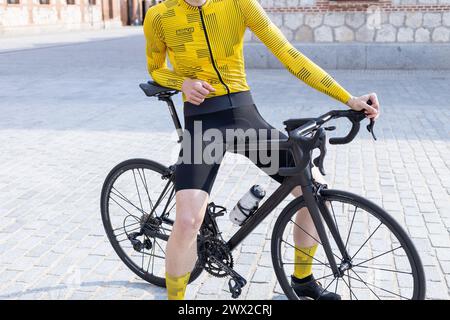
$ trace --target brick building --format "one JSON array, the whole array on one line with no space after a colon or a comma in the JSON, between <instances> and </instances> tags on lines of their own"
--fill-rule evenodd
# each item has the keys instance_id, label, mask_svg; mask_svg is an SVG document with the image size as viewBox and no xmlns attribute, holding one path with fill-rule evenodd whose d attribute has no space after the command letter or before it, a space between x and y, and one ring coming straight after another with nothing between
<instances>
[{"instance_id":1,"label":"brick building","mask_svg":"<svg viewBox=\"0 0 450 320\"><path fill-rule=\"evenodd\" d=\"M289 40L296 42L364 42L403 43L450 42L450 0L260 0L261 4L271 16L273 20L282 30ZM149 0L0 0L0 33L39 31L50 29L67 29L100 28L141 23L145 8L161 1ZM257 41L250 36L249 41Z\"/></svg>"},{"instance_id":2,"label":"brick building","mask_svg":"<svg viewBox=\"0 0 450 320\"><path fill-rule=\"evenodd\" d=\"M129 19L128 15L128 11L132 11L134 2L134 8L139 9L137 5L138 1L124 0L0 0L0 34L42 32L48 31L63 30L87 29L92 28L107 28L127 24Z\"/></svg>"}]
</instances>

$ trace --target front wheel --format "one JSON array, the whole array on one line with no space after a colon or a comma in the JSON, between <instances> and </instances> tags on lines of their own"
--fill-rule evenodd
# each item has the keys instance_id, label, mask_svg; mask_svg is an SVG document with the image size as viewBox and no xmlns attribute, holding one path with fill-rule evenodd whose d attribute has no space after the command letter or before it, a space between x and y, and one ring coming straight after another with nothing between
<instances>
[{"instance_id":1,"label":"front wheel","mask_svg":"<svg viewBox=\"0 0 450 320\"><path fill-rule=\"evenodd\" d=\"M289 299L304 300L297 295L291 286L291 276L296 265L303 264L295 261L295 251L303 245L294 243L294 232L313 239L319 244L318 249L311 262L314 276L326 290L337 293L344 299L360 300L411 299L425 299L425 277L420 258L412 242L402 227L384 210L375 204L359 196L343 191L324 189L321 193L321 197L328 207L346 250L351 258L350 264L346 261L345 272L339 276L334 275L327 260L323 247L316 235L298 223L297 214L301 208L307 208L302 196L293 200L281 213L274 227L271 246L273 266L282 290ZM325 226L335 259L338 267L343 265L344 261L341 253L326 225ZM306 214L303 209L300 214Z\"/></svg>"}]
</instances>

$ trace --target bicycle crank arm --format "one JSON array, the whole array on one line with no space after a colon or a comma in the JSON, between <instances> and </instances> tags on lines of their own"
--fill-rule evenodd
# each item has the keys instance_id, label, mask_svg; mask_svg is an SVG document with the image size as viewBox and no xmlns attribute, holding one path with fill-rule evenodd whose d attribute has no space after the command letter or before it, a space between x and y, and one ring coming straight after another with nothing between
<instances>
[{"instance_id":1,"label":"bicycle crank arm","mask_svg":"<svg viewBox=\"0 0 450 320\"><path fill-rule=\"evenodd\" d=\"M242 288L246 285L247 281L239 274L231 268L226 265L219 260L214 257L211 257L212 262L219 266L221 269L231 277L228 284L229 285L229 289L233 299L235 299L239 297L242 292Z\"/></svg>"}]
</instances>

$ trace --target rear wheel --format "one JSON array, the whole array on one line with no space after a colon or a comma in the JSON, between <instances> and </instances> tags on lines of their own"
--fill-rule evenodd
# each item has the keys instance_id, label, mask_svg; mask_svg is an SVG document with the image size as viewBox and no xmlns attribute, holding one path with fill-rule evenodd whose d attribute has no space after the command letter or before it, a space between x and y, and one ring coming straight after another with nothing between
<instances>
[{"instance_id":1,"label":"rear wheel","mask_svg":"<svg viewBox=\"0 0 450 320\"><path fill-rule=\"evenodd\" d=\"M101 212L103 224L109 240L115 251L123 262L137 275L146 281L161 287L165 287L165 253L166 243L170 235L175 217L175 203L174 174L170 169L158 163L144 159L132 159L121 163L111 170L104 183L101 196ZM202 269L197 265L191 273L190 282L194 281L200 274Z\"/></svg>"},{"instance_id":2,"label":"rear wheel","mask_svg":"<svg viewBox=\"0 0 450 320\"><path fill-rule=\"evenodd\" d=\"M337 277L333 274L319 239L307 234L319 243L318 249L311 263L315 279L319 281L325 289L341 295L342 299L382 300L387 299L425 299L425 277L420 258L412 242L401 226L384 210L370 201L353 194L342 191L325 189L321 193L323 200L328 203L328 207L341 238L351 259L350 263L344 261L340 252L328 229L327 233L337 265L345 269L342 275ZM296 248L293 239L293 232L295 228L306 231L294 221L298 211L306 206L304 199L300 197L291 202L281 213L274 227L272 238L272 259L276 275L283 291L289 299L304 299L297 296L290 284L290 278L293 273L295 265L294 257Z\"/></svg>"}]
</instances>

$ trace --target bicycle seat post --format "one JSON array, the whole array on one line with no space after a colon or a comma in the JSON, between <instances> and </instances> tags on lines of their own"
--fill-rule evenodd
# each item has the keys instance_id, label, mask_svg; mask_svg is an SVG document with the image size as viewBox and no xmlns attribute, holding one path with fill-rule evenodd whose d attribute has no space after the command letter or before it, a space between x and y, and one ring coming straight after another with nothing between
<instances>
[{"instance_id":1,"label":"bicycle seat post","mask_svg":"<svg viewBox=\"0 0 450 320\"><path fill-rule=\"evenodd\" d=\"M148 97L157 97L161 101L165 101L167 104L178 135L178 143L181 143L182 139L182 134L183 132L179 118L172 99L172 96L180 92L174 89L162 86L157 83L153 81L149 81L146 83L141 83L139 86L144 92Z\"/></svg>"},{"instance_id":2,"label":"bicycle seat post","mask_svg":"<svg viewBox=\"0 0 450 320\"><path fill-rule=\"evenodd\" d=\"M172 94L170 93L162 93L157 95L158 99L167 103L169 110L171 116L178 135L178 141L176 142L180 143L182 142L183 134L183 130L174 103L172 99Z\"/></svg>"}]
</instances>

